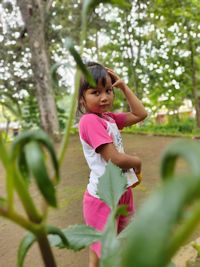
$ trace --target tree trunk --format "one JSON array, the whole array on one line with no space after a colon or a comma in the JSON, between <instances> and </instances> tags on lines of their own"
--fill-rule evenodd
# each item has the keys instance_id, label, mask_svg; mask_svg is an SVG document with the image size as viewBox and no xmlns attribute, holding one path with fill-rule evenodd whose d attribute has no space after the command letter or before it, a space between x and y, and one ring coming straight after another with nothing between
<instances>
[{"instance_id":1,"label":"tree trunk","mask_svg":"<svg viewBox=\"0 0 200 267\"><path fill-rule=\"evenodd\" d=\"M50 72L49 59L45 39L45 1L39 0L18 0L18 4L23 18L28 35L32 58L31 64L36 88L36 96L39 107L41 127L55 140L58 141L60 137L58 120L57 113Z\"/></svg>"}]
</instances>

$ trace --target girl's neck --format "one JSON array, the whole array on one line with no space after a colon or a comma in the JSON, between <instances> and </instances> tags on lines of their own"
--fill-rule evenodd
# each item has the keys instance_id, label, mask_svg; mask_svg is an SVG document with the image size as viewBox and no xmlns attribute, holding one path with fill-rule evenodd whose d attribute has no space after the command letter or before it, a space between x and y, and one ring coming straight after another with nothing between
<instances>
[{"instance_id":1,"label":"girl's neck","mask_svg":"<svg viewBox=\"0 0 200 267\"><path fill-rule=\"evenodd\" d=\"M94 114L100 117L104 117L103 116L104 113L99 113L89 112L84 113L87 114Z\"/></svg>"}]
</instances>

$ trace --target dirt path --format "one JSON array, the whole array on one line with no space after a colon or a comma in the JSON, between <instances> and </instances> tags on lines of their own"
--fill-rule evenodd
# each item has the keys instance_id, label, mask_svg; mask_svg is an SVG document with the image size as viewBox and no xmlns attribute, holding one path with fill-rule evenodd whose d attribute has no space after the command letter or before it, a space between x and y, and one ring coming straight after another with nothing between
<instances>
[{"instance_id":1,"label":"dirt path","mask_svg":"<svg viewBox=\"0 0 200 267\"><path fill-rule=\"evenodd\" d=\"M70 142L69 148L61 171L62 180L58 187L59 206L59 210L50 210L49 219L49 223L60 227L65 228L69 225L83 223L82 218L82 195L87 184L88 170L87 166L83 157L82 150L79 141L78 136L72 136ZM136 153L142 158L143 164L143 170L144 180L142 184L136 188L134 194L136 207L138 208L151 191L157 186L159 185L159 167L161 154L166 145L175 140L174 138L164 137L143 136L123 134L123 137L126 153ZM0 267L16 267L16 257L18 245L25 232L20 228L12 223L0 218ZM87 249L77 253L71 251L54 249L57 263L59 267L87 267L88 260L87 259ZM30 251L25 261L25 267L44 267L36 244ZM0 196L4 194L5 187L4 174L1 164L0 166ZM35 200L38 198L38 192L34 189L32 189ZM21 208L16 198L17 208ZM179 168L181 169L185 167L180 164Z\"/></svg>"}]
</instances>

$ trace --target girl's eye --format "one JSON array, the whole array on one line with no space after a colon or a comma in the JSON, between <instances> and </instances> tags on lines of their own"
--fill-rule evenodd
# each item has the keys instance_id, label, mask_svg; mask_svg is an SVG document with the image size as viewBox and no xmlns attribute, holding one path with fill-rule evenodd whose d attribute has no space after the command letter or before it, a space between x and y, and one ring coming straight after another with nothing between
<instances>
[{"instance_id":1,"label":"girl's eye","mask_svg":"<svg viewBox=\"0 0 200 267\"><path fill-rule=\"evenodd\" d=\"M91 92L93 93L92 94L96 95L97 97L100 93L100 92L96 90Z\"/></svg>"},{"instance_id":2,"label":"girl's eye","mask_svg":"<svg viewBox=\"0 0 200 267\"><path fill-rule=\"evenodd\" d=\"M113 89L108 89L105 91L109 94L112 93Z\"/></svg>"}]
</instances>

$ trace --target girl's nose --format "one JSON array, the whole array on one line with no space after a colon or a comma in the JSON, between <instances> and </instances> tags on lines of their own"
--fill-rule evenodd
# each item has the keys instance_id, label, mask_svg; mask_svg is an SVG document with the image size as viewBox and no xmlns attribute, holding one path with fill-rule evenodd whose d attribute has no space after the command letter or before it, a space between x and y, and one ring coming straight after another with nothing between
<instances>
[{"instance_id":1,"label":"girl's nose","mask_svg":"<svg viewBox=\"0 0 200 267\"><path fill-rule=\"evenodd\" d=\"M101 102L106 102L108 98L106 93L103 93L101 96Z\"/></svg>"}]
</instances>

